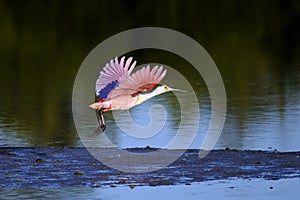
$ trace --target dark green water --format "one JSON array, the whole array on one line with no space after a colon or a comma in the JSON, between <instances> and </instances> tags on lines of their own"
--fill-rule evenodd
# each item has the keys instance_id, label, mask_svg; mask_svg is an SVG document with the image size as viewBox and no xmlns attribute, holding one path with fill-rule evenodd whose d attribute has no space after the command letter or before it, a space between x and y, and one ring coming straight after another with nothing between
<instances>
[{"instance_id":1,"label":"dark green water","mask_svg":"<svg viewBox=\"0 0 300 200\"><path fill-rule=\"evenodd\" d=\"M146 3L142 1L97 1L93 2L79 1L8 1L0 0L0 7L0 80L0 146L54 146L58 145L77 146L81 144L74 127L71 104L72 90L77 71L87 54L97 45L108 37L128 29L147 26L165 27L179 31L193 38L205 48L214 60L218 67L224 81L228 100L227 116L224 130L216 148L226 147L252 149L266 149L270 147L285 150L299 150L300 88L300 54L299 37L300 5L298 1L221 1L217 2L187 1L158 2L152 1ZM209 99L205 85L199 76L186 61L173 54L156 50L144 50L128 53L142 63L163 63L175 68L188 78L198 95L204 115L204 125L209 119ZM120 146L135 146L135 141L119 134L109 113L107 126L111 127L110 137ZM166 110L173 112L175 124L169 124L164 130L168 140L176 128L176 113L169 105ZM170 96L166 95L156 100L171 103ZM149 145L159 145L153 138ZM137 113L142 111L142 107L132 111ZM199 133L206 130L201 127ZM149 144L145 142L139 145Z\"/></svg>"}]
</instances>

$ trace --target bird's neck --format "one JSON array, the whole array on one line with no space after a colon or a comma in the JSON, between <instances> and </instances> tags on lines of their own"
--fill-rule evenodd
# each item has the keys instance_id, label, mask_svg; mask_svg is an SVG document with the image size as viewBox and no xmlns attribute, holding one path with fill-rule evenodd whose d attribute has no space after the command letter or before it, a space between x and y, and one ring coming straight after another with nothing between
<instances>
[{"instance_id":1,"label":"bird's neck","mask_svg":"<svg viewBox=\"0 0 300 200\"><path fill-rule=\"evenodd\" d=\"M150 92L152 93L141 93L137 95L137 100L136 105L140 104L145 101L151 98L160 94L161 93L154 93Z\"/></svg>"}]
</instances>

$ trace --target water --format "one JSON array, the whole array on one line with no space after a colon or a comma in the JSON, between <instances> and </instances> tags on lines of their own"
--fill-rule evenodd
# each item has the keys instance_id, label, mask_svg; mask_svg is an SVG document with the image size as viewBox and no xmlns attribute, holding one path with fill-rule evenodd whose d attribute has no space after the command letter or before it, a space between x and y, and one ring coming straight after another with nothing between
<instances>
[{"instance_id":1,"label":"water","mask_svg":"<svg viewBox=\"0 0 300 200\"><path fill-rule=\"evenodd\" d=\"M299 19L300 7L298 1L251 1L247 2L231 1L208 2L196 1L172 1L171 3L150 1L147 5L140 1L133 2L113 1L98 1L86 3L86 1L28 1L20 2L1 0L0 8L0 146L83 146L75 128L72 115L72 90L76 74L83 60L94 47L107 38L122 31L143 26L154 26L170 28L187 34L201 44L209 53L217 65L224 81L228 103L225 127L214 149L224 148L253 149L291 151L299 151L300 131L300 94ZM83 199L89 198L98 199L117 199L138 197L145 199L153 199L153 195L158 198L197 199L201 198L212 199L250 199L254 195L259 199L282 199L288 197L295 200L298 195L299 179L274 181L256 180L236 180L221 182L206 182L188 186L139 187L132 190L126 187L110 188L88 188L84 187L64 188L30 188L0 189L0 199L18 198L35 199ZM188 143L189 134L193 132L191 127L198 123L199 127L195 140L188 148L200 148L211 116L209 95L204 81L188 62L176 55L159 50L147 49L128 53L141 63L161 63L175 68L188 79L196 93L201 114L199 122L193 108L198 105L189 103L191 93L186 93L186 104L189 123L185 124L187 139L184 134L181 138L182 144ZM180 122L180 114L176 108L179 103L173 94L164 94L130 110L134 122L143 127L151 122L148 112L152 105L158 104L163 106L167 115L165 125L160 133L150 138L138 139L122 132L117 125L111 113L106 113L107 130L104 135L117 146L122 147L154 146L163 147L175 136ZM152 110L153 122L157 123L162 115L157 106ZM92 130L97 129L95 119L81 129ZM88 139L94 140L95 135L88 135ZM83 102L87 110L90 102ZM93 91L88 98L93 99ZM122 124L127 122L125 117ZM95 80L96 76L90 79Z\"/></svg>"},{"instance_id":2,"label":"water","mask_svg":"<svg viewBox=\"0 0 300 200\"><path fill-rule=\"evenodd\" d=\"M105 20L111 13L104 9L99 13L97 6L106 7L117 6L110 2L97 3L92 7L80 1L72 4L70 10L61 9L70 5L64 2L40 2L36 4L24 4L1 0L0 7L2 30L0 34L1 77L0 88L0 146L81 146L82 144L73 124L71 102L72 90L77 71L85 57L96 45L108 37L132 27L136 27L141 20L145 26L162 26L181 31L190 36L204 46L216 63L223 78L226 90L228 105L226 121L222 134L215 148L262 149L276 149L282 151L290 151L299 150L300 88L299 43L297 23L293 20L299 17L298 7L291 2L283 5L272 2L272 8L267 12L263 12L269 3L254 2L246 8L238 4L207 3L207 7L218 10L219 15L214 15L199 3L195 4L176 2L170 6L164 5L165 9L164 13L174 13L166 18L159 15L155 18L144 18L142 13L148 13L147 8L137 3L127 4L120 2L116 18L109 17L110 21ZM152 146L163 147L174 137L180 122L180 114L175 108L178 103L173 94L164 94L131 110L131 116L138 125L144 126L150 123L148 112L152 105L158 104L163 106L168 117L165 126L159 134L145 139L137 139L121 131L114 120L111 113L106 113L107 127L106 136L116 145L120 147ZM201 115L196 138L190 148L199 148L207 130L210 117L210 99L204 82L189 63L178 56L164 51L147 49L128 53L136 58L141 63L161 63L175 68L189 80L198 97ZM186 99L189 109L190 124L185 124L187 130L198 121L194 121L193 104L189 104L190 93L186 93ZM135 7L140 11L126 16L126 7ZM153 122L161 116L160 109L153 109ZM190 12L181 15L181 7L186 7ZM90 129L96 129L96 122L92 121L89 125ZM196 17L201 19L201 26L195 21ZM90 102L83 102L88 110ZM153 4L152 7L158 9L162 6ZM117 20L120 16L125 23ZM186 142L183 136L182 143Z\"/></svg>"},{"instance_id":3,"label":"water","mask_svg":"<svg viewBox=\"0 0 300 200\"><path fill-rule=\"evenodd\" d=\"M169 186L151 187L145 186L132 189L128 187L106 188L90 188L74 187L44 188L36 189L38 188L27 189L4 189L0 191L0 198L7 199L7 200L19 198L26 199L75 199L73 200L82 199L140 199L142 198L146 200L159 199L203 199L201 198L210 199L232 199L230 200L239 199L253 199L253 195L257 199L267 199L271 197L271 199L283 199L287 197L291 200L298 199L298 195L299 179L287 179L275 181L258 180L241 180L219 181L212 181L200 183L196 183L191 185L183 185Z\"/></svg>"}]
</instances>

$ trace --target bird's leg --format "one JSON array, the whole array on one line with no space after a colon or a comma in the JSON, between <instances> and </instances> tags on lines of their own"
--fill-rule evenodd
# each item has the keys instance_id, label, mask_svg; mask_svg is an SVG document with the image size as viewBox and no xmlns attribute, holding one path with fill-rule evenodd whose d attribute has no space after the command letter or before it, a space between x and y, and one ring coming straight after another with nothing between
<instances>
[{"instance_id":1,"label":"bird's leg","mask_svg":"<svg viewBox=\"0 0 300 200\"><path fill-rule=\"evenodd\" d=\"M99 124L102 131L104 131L106 127L106 125L104 119L103 112L100 108L100 110L98 110L98 114L99 118L98 121L99 119Z\"/></svg>"}]
</instances>

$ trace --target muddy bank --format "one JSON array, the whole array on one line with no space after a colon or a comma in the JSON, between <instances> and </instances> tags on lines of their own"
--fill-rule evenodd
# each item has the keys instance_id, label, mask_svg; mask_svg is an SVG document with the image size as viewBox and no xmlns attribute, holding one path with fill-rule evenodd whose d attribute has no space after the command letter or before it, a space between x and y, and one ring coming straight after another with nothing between
<instances>
[{"instance_id":1,"label":"muddy bank","mask_svg":"<svg viewBox=\"0 0 300 200\"><path fill-rule=\"evenodd\" d=\"M43 147L23 148L16 148L4 147L0 149L0 157L1 161L0 170L0 188L37 187L74 186L103 187L114 187L122 185L127 185L131 187L147 185L152 186L182 184L188 185L197 182L234 178L241 178L245 179L260 178L274 180L285 178L300 177L300 152L294 152L242 151L226 149L227 150L213 150L208 155L203 158L198 157L198 150L188 150L178 159L167 167L156 171L145 173L132 173L119 171L111 168L98 161L84 148L62 148L58 147L52 148ZM160 163L160 159L167 159L177 153L177 150L162 150L147 148L140 148L136 149L128 149L129 152L133 152L141 155L147 153L155 151L159 151L163 152L163 156L159 158L153 157L152 159ZM111 158L121 157L123 155L116 155L114 149L100 149L106 155L111 155Z\"/></svg>"}]
</instances>

